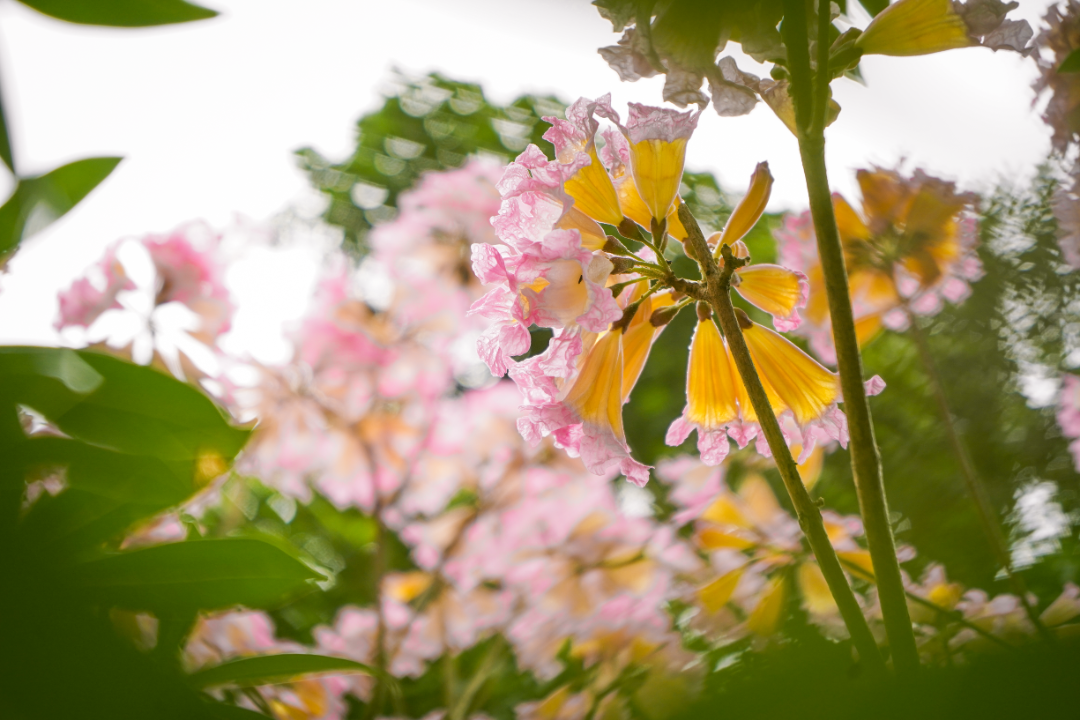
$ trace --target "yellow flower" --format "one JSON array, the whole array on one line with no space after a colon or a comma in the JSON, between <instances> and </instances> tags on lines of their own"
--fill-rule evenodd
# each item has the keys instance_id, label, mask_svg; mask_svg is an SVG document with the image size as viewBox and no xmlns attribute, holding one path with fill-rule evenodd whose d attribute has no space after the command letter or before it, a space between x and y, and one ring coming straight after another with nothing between
<instances>
[{"instance_id":1,"label":"yellow flower","mask_svg":"<svg viewBox=\"0 0 1080 720\"><path fill-rule=\"evenodd\" d=\"M797 424L803 426L823 417L825 412L839 400L839 385L838 376L827 370L795 345L779 334L747 319L743 325L743 335L773 411L778 415L787 410L791 411ZM744 419L757 422L757 416L750 404L742 383L737 386Z\"/></svg>"},{"instance_id":2,"label":"yellow flower","mask_svg":"<svg viewBox=\"0 0 1080 720\"><path fill-rule=\"evenodd\" d=\"M670 292L649 295L640 305L637 312L625 331L623 341L623 402L627 402L645 364L653 343L666 326L654 327L650 321L653 313L661 308L674 306L674 301ZM638 283L628 300L632 302L646 291L646 283Z\"/></svg>"},{"instance_id":3,"label":"yellow flower","mask_svg":"<svg viewBox=\"0 0 1080 720\"><path fill-rule=\"evenodd\" d=\"M595 146L590 139L587 151L591 163L580 168L568 179L564 182L564 189L574 199L576 208L591 218L599 222L617 225L624 219L619 202L619 198L611 179L598 158Z\"/></svg>"},{"instance_id":4,"label":"yellow flower","mask_svg":"<svg viewBox=\"0 0 1080 720\"><path fill-rule=\"evenodd\" d=\"M621 209L624 216L629 218L642 227L649 228L651 224L651 212L642 199L632 178L628 174L615 179ZM687 233L678 217L678 206L682 201L676 195L676 199L667 215L667 233L681 242L687 237Z\"/></svg>"},{"instance_id":5,"label":"yellow flower","mask_svg":"<svg viewBox=\"0 0 1080 720\"><path fill-rule=\"evenodd\" d=\"M748 618L748 627L751 631L760 636L769 636L775 633L781 623L787 592L787 578L783 575L778 575L770 579L757 604Z\"/></svg>"},{"instance_id":6,"label":"yellow flower","mask_svg":"<svg viewBox=\"0 0 1080 720\"><path fill-rule=\"evenodd\" d=\"M702 319L699 313L699 319L691 345L688 368L686 417L688 421L708 430L717 430L738 417L735 386L735 370L730 360L725 343L712 319L707 315Z\"/></svg>"},{"instance_id":7,"label":"yellow flower","mask_svg":"<svg viewBox=\"0 0 1080 720\"><path fill-rule=\"evenodd\" d=\"M611 429L616 437L625 442L625 436L622 419L623 393L623 331L613 330L600 335L586 356L579 374L565 400L566 405L575 411L584 423Z\"/></svg>"},{"instance_id":8,"label":"yellow flower","mask_svg":"<svg viewBox=\"0 0 1080 720\"><path fill-rule=\"evenodd\" d=\"M855 45L866 54L877 54L894 56L911 56L928 54L952 49L972 46L978 44L970 38L968 26L956 11L951 0L899 0L880 12L856 41Z\"/></svg>"},{"instance_id":9,"label":"yellow flower","mask_svg":"<svg viewBox=\"0 0 1080 720\"><path fill-rule=\"evenodd\" d=\"M701 112L679 113L669 109L644 106L630 102L628 123L619 127L628 141L631 173L639 195L650 215L650 219L661 220L667 217L673 206L682 178L687 142L696 125Z\"/></svg>"},{"instance_id":10,"label":"yellow flower","mask_svg":"<svg viewBox=\"0 0 1080 720\"><path fill-rule=\"evenodd\" d=\"M677 138L669 142L654 138L645 139L631 145L632 166L632 174L639 193L652 218L657 219L665 218L671 209L681 181L686 149L686 138Z\"/></svg>"},{"instance_id":11,"label":"yellow flower","mask_svg":"<svg viewBox=\"0 0 1080 720\"><path fill-rule=\"evenodd\" d=\"M578 230L581 236L581 243L583 248L590 251L602 250L607 241L607 237L601 226L577 207L571 207L556 224L557 229Z\"/></svg>"}]
</instances>

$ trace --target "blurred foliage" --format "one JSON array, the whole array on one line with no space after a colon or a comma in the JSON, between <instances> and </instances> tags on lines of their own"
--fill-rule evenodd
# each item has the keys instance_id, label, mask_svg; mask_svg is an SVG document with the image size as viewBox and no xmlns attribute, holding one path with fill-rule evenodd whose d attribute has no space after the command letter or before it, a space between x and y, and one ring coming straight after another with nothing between
<instances>
[{"instance_id":1,"label":"blurred foliage","mask_svg":"<svg viewBox=\"0 0 1080 720\"><path fill-rule=\"evenodd\" d=\"M0 574L7 590L0 594L0 636L5 644L0 672L0 717L200 718L235 717L238 712L197 691L201 683L187 680L179 669L179 651L199 611L236 606L273 607L314 589L311 580L324 577L278 545L249 538L206 539L198 538L141 549L124 549L121 541L148 519L182 503L224 472L247 440L249 431L231 426L221 411L199 390L151 368L93 352L50 348L4 347L0 349L0 537ZM152 611L159 621L156 646L145 651L120 633L116 612ZM280 663L265 670L274 678L286 670ZM311 672L295 662L292 671Z\"/></svg>"},{"instance_id":2,"label":"blurred foliage","mask_svg":"<svg viewBox=\"0 0 1080 720\"><path fill-rule=\"evenodd\" d=\"M460 167L471 154L489 155L507 163L531 142L541 146L551 156L552 146L541 138L548 126L539 118L549 115L561 115L566 104L552 97L522 96L505 106L489 103L479 85L451 80L435 73L414 81L397 74L393 92L380 109L358 120L357 147L346 161L336 164L309 148L298 150L299 163L315 187L328 196L329 204L323 218L330 224L343 228L345 248L358 255L366 252L366 234L373 226L394 218L398 194L412 186L423 172Z\"/></svg>"}]
</instances>

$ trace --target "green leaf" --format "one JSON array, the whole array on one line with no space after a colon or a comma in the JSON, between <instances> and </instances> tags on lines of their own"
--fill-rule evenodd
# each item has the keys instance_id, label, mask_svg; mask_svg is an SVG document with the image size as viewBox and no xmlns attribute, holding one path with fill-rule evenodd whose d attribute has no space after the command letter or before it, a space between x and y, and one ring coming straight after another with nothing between
<instances>
[{"instance_id":1,"label":"green leaf","mask_svg":"<svg viewBox=\"0 0 1080 720\"><path fill-rule=\"evenodd\" d=\"M67 489L55 498L41 498L21 522L18 531L25 544L41 548L78 551L116 536L140 520L179 504L199 489L192 463L166 463L157 458L122 454L63 438L44 437L30 439L12 448L8 461L25 467L67 465Z\"/></svg>"},{"instance_id":2,"label":"green leaf","mask_svg":"<svg viewBox=\"0 0 1080 720\"><path fill-rule=\"evenodd\" d=\"M69 211L109 175L121 160L118 156L84 159L70 163L41 176L20 180L13 194L0 209L0 255L10 252L24 239L43 229Z\"/></svg>"},{"instance_id":3,"label":"green leaf","mask_svg":"<svg viewBox=\"0 0 1080 720\"><path fill-rule=\"evenodd\" d=\"M244 687L288 682L305 675L355 673L375 674L373 668L351 660L340 658L309 654L279 654L238 659L199 671L189 676L190 682L200 689L220 685L233 685Z\"/></svg>"},{"instance_id":4,"label":"green leaf","mask_svg":"<svg viewBox=\"0 0 1080 720\"><path fill-rule=\"evenodd\" d=\"M104 384L94 393L59 417L50 417L64 433L91 443L133 454L153 455L167 461L205 460L215 454L224 469L224 462L234 458L249 436L250 431L231 426L220 408L208 397L196 388L150 367L140 366L112 356L90 351L80 351L78 356L105 378Z\"/></svg>"},{"instance_id":5,"label":"green leaf","mask_svg":"<svg viewBox=\"0 0 1080 720\"><path fill-rule=\"evenodd\" d=\"M5 397L23 398L34 397L36 393L26 387L26 383L32 383L36 380L52 381L53 391L57 393L63 392L70 396L81 396L91 393L100 386L104 378L73 350L57 348L17 347L0 347L0 376L4 381ZM54 404L46 401L48 405Z\"/></svg>"},{"instance_id":6,"label":"green leaf","mask_svg":"<svg viewBox=\"0 0 1080 720\"><path fill-rule=\"evenodd\" d=\"M1080 50L1074 50L1068 55L1058 68L1057 73L1073 73L1080 72Z\"/></svg>"},{"instance_id":7,"label":"green leaf","mask_svg":"<svg viewBox=\"0 0 1080 720\"><path fill-rule=\"evenodd\" d=\"M26 405L41 413L69 436L89 443L132 455L153 456L167 462L198 462L205 481L224 471L248 438L250 431L231 426L220 408L198 389L152 368L93 351L74 351L58 348L0 347L0 399Z\"/></svg>"},{"instance_id":8,"label":"green leaf","mask_svg":"<svg viewBox=\"0 0 1080 720\"><path fill-rule=\"evenodd\" d=\"M308 581L324 577L289 555L267 543L249 539L216 539L173 543L105 557L81 564L73 569L75 583L95 600L107 604L156 612L178 612L194 608L207 610L242 605L252 608L272 608L311 587Z\"/></svg>"},{"instance_id":9,"label":"green leaf","mask_svg":"<svg viewBox=\"0 0 1080 720\"><path fill-rule=\"evenodd\" d=\"M218 12L179 0L19 0L24 4L52 17L74 23L118 27L143 27L187 22L215 17Z\"/></svg>"}]
</instances>

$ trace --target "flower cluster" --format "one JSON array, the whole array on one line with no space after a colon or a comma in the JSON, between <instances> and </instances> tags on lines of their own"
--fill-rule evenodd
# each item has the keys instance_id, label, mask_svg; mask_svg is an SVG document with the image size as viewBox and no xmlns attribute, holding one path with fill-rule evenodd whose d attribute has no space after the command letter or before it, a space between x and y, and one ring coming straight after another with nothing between
<instances>
[{"instance_id":1,"label":"flower cluster","mask_svg":"<svg viewBox=\"0 0 1080 720\"><path fill-rule=\"evenodd\" d=\"M646 483L649 469L630 457L622 425L622 409L659 334L676 313L703 295L700 285L678 281L667 262L668 240L683 241L689 235L678 216L678 191L688 139L699 115L633 105L625 127L605 97L595 101L580 99L567 110L567 119L547 118L553 125L545 136L555 144L557 160L549 160L533 145L510 165L499 185L504 200L492 224L505 246L475 245L474 269L483 282L498 283L472 310L496 321L480 341L480 352L497 376L507 371L522 392L524 414L518 427L532 444L548 436L599 474L614 466L636 484ZM679 445L696 429L701 456L710 464L719 464L729 452L729 437L742 448L756 438L759 453L770 455L748 395L707 305L698 303L699 322L691 350L686 409L668 431L668 444ZM838 378L773 330L744 318L743 333L774 412L780 416L789 442L799 446L805 460L818 442L847 442L846 420L836 404L840 399ZM751 264L735 269L731 284L744 299L772 316L777 331L797 329L809 289L805 275L778 265ZM768 200L773 179L764 163L754 171L749 190L723 229L706 240L717 258L726 245L741 259L749 256L741 238L756 224ZM520 362L513 359L530 351L530 325L554 329L547 349ZM611 120L616 128L601 133L605 145L597 151L598 117ZM617 228L622 239L606 236L598 222ZM871 392L881 391L882 383L877 378L870 383ZM627 244L635 240L645 246L633 253Z\"/></svg>"},{"instance_id":2,"label":"flower cluster","mask_svg":"<svg viewBox=\"0 0 1080 720\"><path fill-rule=\"evenodd\" d=\"M973 210L978 200L974 194L956 192L955 185L928 175L918 169L909 179L896 171L878 168L858 171L857 178L863 195L861 215L841 195L834 195L833 204L846 264L859 343L866 343L885 327L895 330L905 330L913 315L933 315L941 310L944 300L958 304L970 295L970 283L980 279L984 271L976 253L977 237ZM784 224L774 231L781 263L806 273L810 288L804 322L796 332L807 337L814 352L827 362L836 363L823 274L810 212L785 217Z\"/></svg>"}]
</instances>

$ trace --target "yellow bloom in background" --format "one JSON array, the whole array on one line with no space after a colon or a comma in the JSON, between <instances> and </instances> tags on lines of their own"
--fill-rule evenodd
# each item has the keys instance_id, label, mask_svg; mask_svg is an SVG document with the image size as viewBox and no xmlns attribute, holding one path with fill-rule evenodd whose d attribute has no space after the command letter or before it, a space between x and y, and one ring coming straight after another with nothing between
<instances>
[{"instance_id":1,"label":"yellow bloom in background","mask_svg":"<svg viewBox=\"0 0 1080 720\"><path fill-rule=\"evenodd\" d=\"M974 248L978 245L973 211L979 199L974 194L957 192L954 184L917 171L909 178L894 170L875 168L856 173L863 199L859 211L840 195L833 195L833 206L847 267L857 338L861 344L871 341L883 328L902 330L908 326L908 311L929 316L939 311L945 301L959 303L970 294L970 283L982 277L982 267ZM780 264L805 273L808 292L804 323L797 331L808 337L815 353L827 362L835 363L827 296L809 212L799 216L789 216L774 233L778 241Z\"/></svg>"},{"instance_id":2,"label":"yellow bloom in background","mask_svg":"<svg viewBox=\"0 0 1080 720\"><path fill-rule=\"evenodd\" d=\"M769 636L774 634L778 629L783 618L783 612L787 594L787 577L780 575L770 579L765 589L760 596L759 602L750 614L748 621L748 628L754 633L760 636Z\"/></svg>"}]
</instances>

